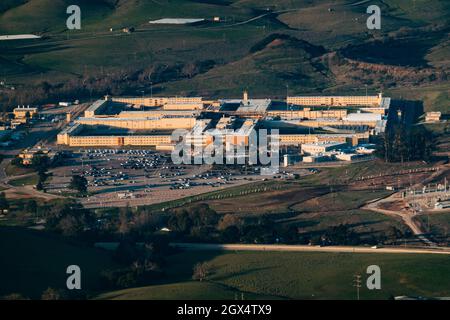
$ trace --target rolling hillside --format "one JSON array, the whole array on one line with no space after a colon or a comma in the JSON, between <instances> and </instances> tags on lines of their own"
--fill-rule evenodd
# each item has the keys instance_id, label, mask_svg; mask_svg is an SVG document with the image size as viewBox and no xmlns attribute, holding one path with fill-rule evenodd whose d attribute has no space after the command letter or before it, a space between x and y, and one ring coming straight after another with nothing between
<instances>
[{"instance_id":1,"label":"rolling hillside","mask_svg":"<svg viewBox=\"0 0 450 320\"><path fill-rule=\"evenodd\" d=\"M99 299L201 299L240 299L243 295L246 300L251 299L356 299L356 293L352 283L355 274L361 274L363 281L361 292L361 299L389 299L395 296L405 295L431 297L449 296L449 282L441 276L449 271L448 257L437 256L382 254L307 253L259 252L241 252L225 253L217 252L215 256L210 252L198 252L184 252L171 257L169 263L172 267L167 271L177 281L169 284L143 287L110 292L100 295ZM382 290L369 290L364 285L367 278L366 267L374 264L380 266L382 274ZM205 282L193 282L190 278L195 261L207 261L211 271Z\"/></svg>"},{"instance_id":2,"label":"rolling hillside","mask_svg":"<svg viewBox=\"0 0 450 320\"><path fill-rule=\"evenodd\" d=\"M40 299L42 292L49 287L60 289L66 289L66 268L70 265L79 265L82 271L82 292L99 290L100 274L102 270L116 267L109 254L102 251L69 243L61 237L37 231L18 228L0 227L0 297L14 293L18 293L27 298Z\"/></svg>"},{"instance_id":3,"label":"rolling hillside","mask_svg":"<svg viewBox=\"0 0 450 320\"><path fill-rule=\"evenodd\" d=\"M60 97L85 99L106 94L134 94L149 93L151 81L155 94L201 94L206 96L239 95L245 87L255 96L284 97L288 85L290 93L350 93L363 94L366 84L371 92L384 91L396 97L404 96L405 92L414 99L424 99L426 110L448 110L449 106L442 98L450 93L449 74L449 27L450 3L444 0L425 1L391 0L370 2L379 5L382 11L382 29L371 31L366 28L367 2L352 0L328 0L310 1L290 0L272 1L240 0L220 1L198 0L166 0L150 1L128 0L27 0L7 0L0 3L0 34L33 33L45 36L42 40L0 42L0 78L8 84L19 89L14 92L0 86L0 92L5 96L0 103L4 104L45 102ZM71 31L65 30L66 8L70 4L79 4L82 11L82 30ZM205 18L207 22L197 25L149 25L148 20L167 18ZM132 26L137 29L133 34L122 33L121 28ZM51 90L42 90L44 80L51 85ZM220 17L221 22L213 22L212 17ZM310 48L322 48L311 54Z\"/></svg>"}]
</instances>

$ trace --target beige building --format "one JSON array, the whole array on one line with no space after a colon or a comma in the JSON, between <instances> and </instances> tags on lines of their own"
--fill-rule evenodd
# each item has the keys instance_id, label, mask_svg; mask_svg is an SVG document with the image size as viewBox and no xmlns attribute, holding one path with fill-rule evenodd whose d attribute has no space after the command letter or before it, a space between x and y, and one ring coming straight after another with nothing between
<instances>
[{"instance_id":1,"label":"beige building","mask_svg":"<svg viewBox=\"0 0 450 320\"><path fill-rule=\"evenodd\" d=\"M110 147L133 146L152 146L164 148L172 144L170 133L164 134L159 133L155 134L137 134L129 135L125 134L97 135L81 135L80 133L83 129L83 125L77 122L75 125L67 128L57 135L57 143L61 145L67 145L73 147L85 147L106 146Z\"/></svg>"},{"instance_id":2,"label":"beige building","mask_svg":"<svg viewBox=\"0 0 450 320\"><path fill-rule=\"evenodd\" d=\"M153 146L160 150L172 150L175 142L171 140L171 132L176 129L185 129L191 132L185 136L195 144L208 145L213 141L211 135L198 135L196 128L202 133L212 126L223 131L222 137L230 145L248 145L250 132L256 128L259 118L280 116L286 122L286 126L299 125L304 127L321 128L328 133L300 134L279 134L280 146L294 145L336 143L353 145L368 141L370 132L375 132L377 127L383 126L383 117L386 104L381 94L377 96L288 97L288 103L309 106L326 106L330 107L363 106L366 112L353 113L345 108L316 108L324 110L313 110L307 107L300 110L270 110L271 99L249 99L246 92L242 99L218 100L217 104L221 106L229 104L238 109L224 110L224 117L213 120L199 118L203 110L213 111L214 101L205 101L200 97L146 97L122 98L106 97L93 103L85 112L84 116L75 120L75 124L64 129L57 137L58 144L82 147L107 146ZM229 110L234 110L235 117L225 117ZM357 131L366 131L361 133L351 133ZM128 130L132 131L129 135Z\"/></svg>"},{"instance_id":3,"label":"beige building","mask_svg":"<svg viewBox=\"0 0 450 320\"><path fill-rule=\"evenodd\" d=\"M21 106L23 107L18 107L13 110L14 118L15 116L15 121L17 121L21 123L25 123L27 120L27 115L28 115L30 120L32 118L38 115L38 108L32 107L27 107Z\"/></svg>"},{"instance_id":4,"label":"beige building","mask_svg":"<svg viewBox=\"0 0 450 320\"><path fill-rule=\"evenodd\" d=\"M162 106L162 109L165 110L202 110L203 108L203 103L201 102L174 102L172 103L167 103Z\"/></svg>"},{"instance_id":5,"label":"beige building","mask_svg":"<svg viewBox=\"0 0 450 320\"><path fill-rule=\"evenodd\" d=\"M328 110L314 110L314 111L309 108L305 108L302 110L295 110L291 111L285 110L278 110L268 111L266 115L273 117L278 116L284 119L290 120L291 119L309 119L330 118L341 119L347 115L347 110L336 109Z\"/></svg>"},{"instance_id":6,"label":"beige building","mask_svg":"<svg viewBox=\"0 0 450 320\"><path fill-rule=\"evenodd\" d=\"M377 125L377 121L370 120L352 121L340 120L329 118L327 119L319 119L302 121L300 120L292 120L288 122L291 123L307 127L316 128L331 126L347 126L351 127L360 126L366 126L374 129Z\"/></svg>"},{"instance_id":7,"label":"beige building","mask_svg":"<svg viewBox=\"0 0 450 320\"><path fill-rule=\"evenodd\" d=\"M441 118L441 112L427 112L425 115L425 121L428 122L439 122Z\"/></svg>"},{"instance_id":8,"label":"beige building","mask_svg":"<svg viewBox=\"0 0 450 320\"><path fill-rule=\"evenodd\" d=\"M292 96L287 98L287 103L290 104L304 106L362 106L379 107L382 103L382 93L376 96Z\"/></svg>"},{"instance_id":9,"label":"beige building","mask_svg":"<svg viewBox=\"0 0 450 320\"><path fill-rule=\"evenodd\" d=\"M139 130L150 130L173 129L190 129L194 127L196 120L194 117L184 116L162 116L164 117L146 118L97 118L80 118L75 121L78 123L88 125L100 125L113 127L118 128L130 129Z\"/></svg>"},{"instance_id":10,"label":"beige building","mask_svg":"<svg viewBox=\"0 0 450 320\"><path fill-rule=\"evenodd\" d=\"M72 147L93 147L98 146L111 147L134 146L154 146L167 145L171 143L171 135L125 135L123 136L72 136L68 137L68 145Z\"/></svg>"},{"instance_id":11,"label":"beige building","mask_svg":"<svg viewBox=\"0 0 450 320\"><path fill-rule=\"evenodd\" d=\"M302 153L310 155L315 155L323 153L334 150L337 150L343 148L347 146L347 143L341 142L318 142L316 143L309 143L303 144L301 145L301 149Z\"/></svg>"},{"instance_id":12,"label":"beige building","mask_svg":"<svg viewBox=\"0 0 450 320\"><path fill-rule=\"evenodd\" d=\"M18 157L22 159L22 164L27 166L32 164L33 159L38 155L45 155L49 157L50 159L54 157L54 152L53 152L49 149L35 148L31 148L33 149L26 149L21 152L18 156Z\"/></svg>"},{"instance_id":13,"label":"beige building","mask_svg":"<svg viewBox=\"0 0 450 320\"><path fill-rule=\"evenodd\" d=\"M158 118L166 116L178 116L193 117L197 117L201 113L199 111L191 110L148 110L144 111L122 111L115 117L120 118Z\"/></svg>"},{"instance_id":14,"label":"beige building","mask_svg":"<svg viewBox=\"0 0 450 320\"><path fill-rule=\"evenodd\" d=\"M203 105L202 97L105 97L109 100L115 102L119 102L133 105L137 105L149 107L161 107L165 105L178 104L199 104Z\"/></svg>"},{"instance_id":15,"label":"beige building","mask_svg":"<svg viewBox=\"0 0 450 320\"><path fill-rule=\"evenodd\" d=\"M317 143L336 142L346 143L353 146L357 145L358 143L367 142L369 141L369 132L364 133L344 134L280 134L279 136L280 146L286 146L290 145L297 146L305 144Z\"/></svg>"}]
</instances>

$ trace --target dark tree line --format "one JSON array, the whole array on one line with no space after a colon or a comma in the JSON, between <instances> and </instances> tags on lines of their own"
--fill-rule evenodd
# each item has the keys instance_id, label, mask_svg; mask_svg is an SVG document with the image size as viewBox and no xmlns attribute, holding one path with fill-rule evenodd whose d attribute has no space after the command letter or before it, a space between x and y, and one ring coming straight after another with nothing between
<instances>
[{"instance_id":1,"label":"dark tree line","mask_svg":"<svg viewBox=\"0 0 450 320\"><path fill-rule=\"evenodd\" d=\"M385 132L381 137L377 154L387 162L402 162L422 160L427 161L431 160L434 142L433 134L427 130L422 126L414 126L408 127L404 125L394 125L396 126L387 127Z\"/></svg>"},{"instance_id":2,"label":"dark tree line","mask_svg":"<svg viewBox=\"0 0 450 320\"><path fill-rule=\"evenodd\" d=\"M216 62L212 60L206 60L202 61L194 61L185 63L163 64L156 64L144 67L135 65L118 69L95 71L83 70L83 74L75 78L69 79L63 83L46 81L24 87L18 87L14 90L0 89L0 110L4 115L17 105L30 104L43 104L62 100L87 99L91 99L105 95L130 95L135 94L144 88L148 88L150 83L157 84L187 78L191 78L198 74L203 73L214 67Z\"/></svg>"}]
</instances>

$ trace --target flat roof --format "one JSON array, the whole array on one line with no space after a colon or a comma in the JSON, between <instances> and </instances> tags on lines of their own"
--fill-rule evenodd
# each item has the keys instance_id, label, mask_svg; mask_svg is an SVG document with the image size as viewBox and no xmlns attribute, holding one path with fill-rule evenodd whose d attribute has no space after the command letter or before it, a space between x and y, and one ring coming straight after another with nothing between
<instances>
[{"instance_id":1,"label":"flat roof","mask_svg":"<svg viewBox=\"0 0 450 320\"><path fill-rule=\"evenodd\" d=\"M159 129L155 130L150 130L146 129L140 130L111 127L111 126L98 125L93 127L89 126L83 126L81 130L74 135L79 136L156 136L171 135L174 130L163 130Z\"/></svg>"},{"instance_id":2,"label":"flat roof","mask_svg":"<svg viewBox=\"0 0 450 320\"><path fill-rule=\"evenodd\" d=\"M333 146L337 146L342 145L347 143L343 142L316 142L314 143L306 143L301 145L304 146L326 146L324 147Z\"/></svg>"},{"instance_id":3,"label":"flat roof","mask_svg":"<svg viewBox=\"0 0 450 320\"><path fill-rule=\"evenodd\" d=\"M17 40L34 39L40 39L41 37L36 35L30 34L21 34L17 35L0 35L0 41L7 40Z\"/></svg>"},{"instance_id":4,"label":"flat roof","mask_svg":"<svg viewBox=\"0 0 450 320\"><path fill-rule=\"evenodd\" d=\"M12 110L14 111L35 111L39 109L36 107L17 107Z\"/></svg>"},{"instance_id":5,"label":"flat roof","mask_svg":"<svg viewBox=\"0 0 450 320\"><path fill-rule=\"evenodd\" d=\"M107 102L109 101L106 100L98 100L96 101L90 106L85 110L88 111L94 111L98 109L100 107Z\"/></svg>"},{"instance_id":6,"label":"flat roof","mask_svg":"<svg viewBox=\"0 0 450 320\"><path fill-rule=\"evenodd\" d=\"M149 21L150 24L188 24L205 21L205 19L203 18L163 18L161 19Z\"/></svg>"}]
</instances>

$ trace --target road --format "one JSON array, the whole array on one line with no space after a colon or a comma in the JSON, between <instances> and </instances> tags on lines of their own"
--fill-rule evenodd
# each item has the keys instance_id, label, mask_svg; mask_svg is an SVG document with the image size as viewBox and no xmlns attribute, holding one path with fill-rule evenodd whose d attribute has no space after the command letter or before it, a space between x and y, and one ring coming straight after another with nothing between
<instances>
[{"instance_id":1,"label":"road","mask_svg":"<svg viewBox=\"0 0 450 320\"><path fill-rule=\"evenodd\" d=\"M40 43L28 44L15 48L20 49L39 47L44 44L47 46L70 42L92 40L96 40L102 38L117 37L115 38L130 36L130 34L126 33L119 29L114 31L104 31L82 32L77 33L77 37L71 35L70 39L68 35L63 35L55 33L46 33L45 36L50 38L46 39L44 38ZM292 9L286 9L275 11L270 11L248 19L246 20L229 24L218 24L213 26L200 28L196 29L197 32L212 30L225 30L234 27L248 24L266 17L272 14L280 14L299 11L303 8L294 8ZM146 24L141 24L145 27L136 27L134 32L131 34L136 35L148 33L166 33L181 32L177 29L173 28L150 26Z\"/></svg>"},{"instance_id":2,"label":"road","mask_svg":"<svg viewBox=\"0 0 450 320\"><path fill-rule=\"evenodd\" d=\"M441 254L450 255L450 248L417 249L411 248L380 248L360 247L338 246L326 246L326 247L302 245L265 245L243 244L207 244L185 243L172 243L170 246L186 250L201 251L250 251L263 251L286 252L324 252L347 253L383 253L406 254Z\"/></svg>"},{"instance_id":3,"label":"road","mask_svg":"<svg viewBox=\"0 0 450 320\"><path fill-rule=\"evenodd\" d=\"M395 217L400 217L407 227L408 226L410 228L414 235L416 235L421 241L430 246L436 246L436 244L424 236L424 232L414 219L418 215L417 211L413 210L404 211L400 212L401 211L388 210L379 208L379 204L399 201L401 198L402 191L393 194L387 197L376 200L366 204L363 209L369 210L380 213L390 216ZM439 170L435 171L428 177L419 183L415 184L410 188L418 188L422 186L431 181L437 177L450 166L446 164L439 168Z\"/></svg>"},{"instance_id":4,"label":"road","mask_svg":"<svg viewBox=\"0 0 450 320\"><path fill-rule=\"evenodd\" d=\"M389 216L400 217L404 223L413 233L416 236L423 242L431 246L436 246L436 244L424 236L424 232L419 228L421 227L415 223L414 218L418 214L415 212L401 212L383 209L378 208L378 204L385 203L396 201L398 201L398 197L397 193L392 195L383 199L368 204L362 209L365 209L384 214Z\"/></svg>"}]
</instances>

